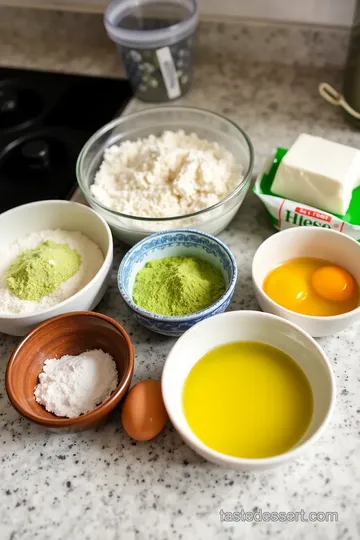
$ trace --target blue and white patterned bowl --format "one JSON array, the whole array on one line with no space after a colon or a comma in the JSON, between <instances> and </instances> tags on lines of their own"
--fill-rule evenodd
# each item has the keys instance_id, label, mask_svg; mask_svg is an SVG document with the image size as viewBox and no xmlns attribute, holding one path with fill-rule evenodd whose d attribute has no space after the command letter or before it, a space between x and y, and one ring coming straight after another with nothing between
<instances>
[{"instance_id":1,"label":"blue and white patterned bowl","mask_svg":"<svg viewBox=\"0 0 360 540\"><path fill-rule=\"evenodd\" d=\"M130 249L121 262L118 274L118 287L124 300L133 313L136 320L146 328L158 333L170 336L178 336L200 321L226 310L230 303L234 292L237 276L237 268L235 259L228 247L219 240L213 236L196 230L182 229L166 231L154 234L137 243L134 247ZM187 255L197 256L207 261L220 269L224 276L226 287L224 294L213 304L206 309L184 316L167 316L155 314L145 310L135 304L132 298L132 291L137 273L141 270L148 261L173 256L184 256Z\"/></svg>"}]
</instances>

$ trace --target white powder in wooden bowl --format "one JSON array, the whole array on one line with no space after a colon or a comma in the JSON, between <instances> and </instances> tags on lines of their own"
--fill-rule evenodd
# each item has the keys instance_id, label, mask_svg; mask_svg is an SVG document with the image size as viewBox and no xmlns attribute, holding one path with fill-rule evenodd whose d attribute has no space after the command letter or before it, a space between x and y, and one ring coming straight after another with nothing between
<instances>
[{"instance_id":1,"label":"white powder in wooden bowl","mask_svg":"<svg viewBox=\"0 0 360 540\"><path fill-rule=\"evenodd\" d=\"M46 410L60 417L74 418L91 411L108 399L117 386L118 382L118 375L115 361L109 354L99 349L84 352L77 356L66 355L58 359L47 359L39 376L39 383L36 387L34 393L36 401L44 406Z\"/></svg>"},{"instance_id":2,"label":"white powder in wooden bowl","mask_svg":"<svg viewBox=\"0 0 360 540\"><path fill-rule=\"evenodd\" d=\"M0 313L28 314L41 311L47 308L59 303L72 296L86 285L96 274L104 262L104 257L99 247L82 233L77 231L70 231L58 229L35 232L18 240L9 246L3 246L1 250L0 265ZM79 269L73 276L58 287L50 295L43 297L39 302L19 299L7 286L6 281L7 272L11 263L24 251L34 248L46 240L50 240L60 244L68 244L69 247L77 251L81 258L81 263Z\"/></svg>"}]
</instances>

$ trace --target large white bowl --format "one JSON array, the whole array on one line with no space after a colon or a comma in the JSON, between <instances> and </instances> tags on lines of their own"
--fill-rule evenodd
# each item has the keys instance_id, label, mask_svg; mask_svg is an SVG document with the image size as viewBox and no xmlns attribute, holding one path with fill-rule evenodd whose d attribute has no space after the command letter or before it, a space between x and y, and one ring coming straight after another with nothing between
<instances>
[{"instance_id":1,"label":"large white bowl","mask_svg":"<svg viewBox=\"0 0 360 540\"><path fill-rule=\"evenodd\" d=\"M104 219L91 209L83 205L67 201L54 200L50 201L41 201L19 206L0 215L0 246L8 246L18 239L37 231L59 228L67 230L73 230L81 232L98 245L104 256L104 263L94 277L85 287L69 298L47 309L31 314L22 315L16 314L7 314L0 312L0 332L7 334L20 336L25 334L38 324L49 318L67 312L92 310L99 302L105 293L112 267L113 255L113 242L110 229Z\"/></svg>"},{"instance_id":2,"label":"large white bowl","mask_svg":"<svg viewBox=\"0 0 360 540\"><path fill-rule=\"evenodd\" d=\"M324 259L341 266L348 270L360 285L360 244L344 234L330 229L313 227L299 227L285 230L277 233L263 242L255 253L252 266L252 276L254 289L257 300L262 310L288 319L302 328L313 337L319 337L336 334L360 319L360 307L343 314L325 317L304 315L288 310L275 302L263 291L263 283L268 273L284 262L299 257L311 257Z\"/></svg>"},{"instance_id":3,"label":"large white bowl","mask_svg":"<svg viewBox=\"0 0 360 540\"><path fill-rule=\"evenodd\" d=\"M166 408L172 423L186 443L199 454L213 463L237 470L255 470L275 467L296 458L318 439L328 422L333 411L335 403L335 381L329 361L319 345L302 330L286 320L272 315L254 311L235 311L217 315L199 323L186 332L173 347L165 363L162 376L162 393ZM311 385L314 398L314 410L312 420L305 434L296 447L283 454L269 458L253 459L232 457L213 450L204 444L191 430L186 420L183 409L183 391L184 383L191 369L200 358L215 347L231 342L244 340L261 342L275 347L283 351L295 360L304 371ZM241 417L239 417L239 425L235 429L241 429Z\"/></svg>"}]
</instances>

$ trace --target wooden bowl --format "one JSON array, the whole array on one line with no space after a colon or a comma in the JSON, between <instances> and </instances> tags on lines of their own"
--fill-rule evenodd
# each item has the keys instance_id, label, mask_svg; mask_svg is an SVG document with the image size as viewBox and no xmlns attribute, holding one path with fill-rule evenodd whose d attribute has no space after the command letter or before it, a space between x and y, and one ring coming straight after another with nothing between
<instances>
[{"instance_id":1,"label":"wooden bowl","mask_svg":"<svg viewBox=\"0 0 360 540\"><path fill-rule=\"evenodd\" d=\"M98 313L84 311L68 313L55 317L39 325L23 338L11 355L6 372L6 389L10 400L15 409L28 420L53 430L80 431L92 428L102 422L119 403L126 393L130 385L134 368L134 351L130 338L122 326L108 316ZM35 400L34 390L46 359L53 358L59 358L65 355L77 355L87 350L100 349L112 356L117 365L118 377L118 386L111 396L93 411L75 418L62 418L48 412Z\"/></svg>"}]
</instances>

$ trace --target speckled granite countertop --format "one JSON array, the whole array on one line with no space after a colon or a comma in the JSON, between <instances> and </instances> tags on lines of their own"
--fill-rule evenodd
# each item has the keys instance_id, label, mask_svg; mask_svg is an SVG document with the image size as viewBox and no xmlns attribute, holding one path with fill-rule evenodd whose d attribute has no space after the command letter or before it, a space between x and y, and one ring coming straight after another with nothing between
<instances>
[{"instance_id":1,"label":"speckled granite countertop","mask_svg":"<svg viewBox=\"0 0 360 540\"><path fill-rule=\"evenodd\" d=\"M332 361L338 387L337 407L332 422L319 442L300 461L269 472L240 474L219 468L204 461L185 446L170 425L151 443L133 443L122 431L119 413L115 413L110 422L99 430L69 435L50 434L20 418L10 405L3 387L6 362L18 339L0 335L1 386L0 391L0 442L1 446L0 491L0 536L2 540L66 539L85 540L149 539L157 540L184 539L256 539L269 538L324 540L354 540L360 535L360 470L359 463L360 407L359 397L360 367L357 344L359 325L335 337L318 340ZM360 145L360 134L345 124L340 112L324 103L317 95L317 83L323 79L339 86L342 74L336 69L302 68L283 65L227 62L220 54L212 63L197 64L193 86L187 97L177 103L205 107L226 115L244 128L253 140L257 158L256 169L275 145L289 145L300 131L310 132L356 146ZM258 200L250 192L233 223L220 237L233 251L239 267L239 279L231 309L257 309L251 285L250 270L252 257L257 247L273 231ZM125 249L117 244L111 286L97 309L114 317L123 324L132 337L136 353L135 381L144 378L160 378L164 360L175 340L149 333L136 325L125 309L117 290L115 273ZM338 512L338 523L228 523L220 520L220 511L232 512L241 510ZM128 112L143 108L142 104L135 101L129 105Z\"/></svg>"}]
</instances>

